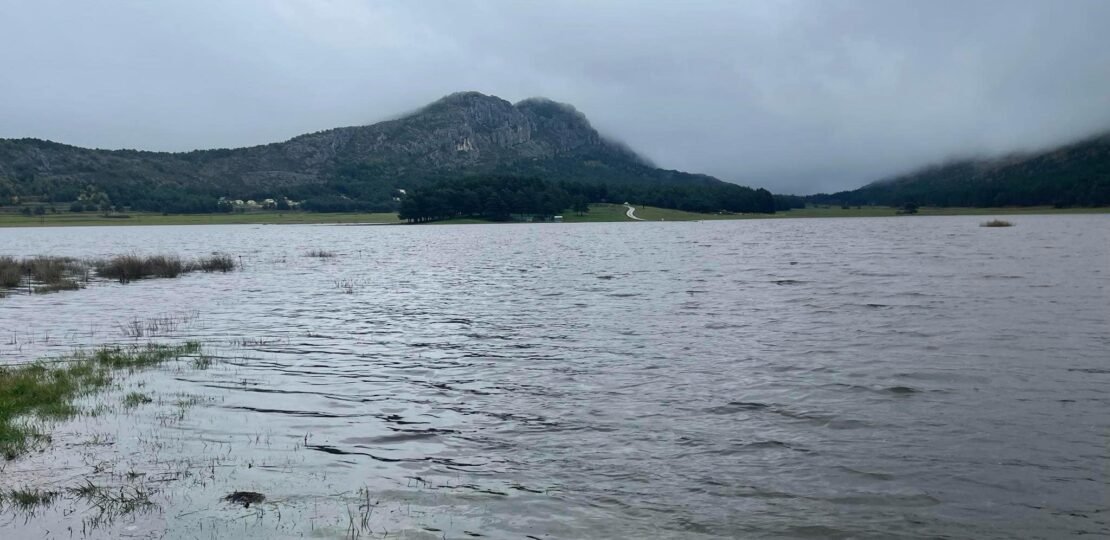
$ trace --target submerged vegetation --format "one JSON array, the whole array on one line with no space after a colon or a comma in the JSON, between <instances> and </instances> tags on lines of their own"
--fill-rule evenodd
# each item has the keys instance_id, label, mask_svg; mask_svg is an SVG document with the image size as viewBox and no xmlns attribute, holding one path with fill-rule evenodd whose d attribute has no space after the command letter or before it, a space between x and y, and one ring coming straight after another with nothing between
<instances>
[{"instance_id":1,"label":"submerged vegetation","mask_svg":"<svg viewBox=\"0 0 1110 540\"><path fill-rule=\"evenodd\" d=\"M42 362L26 365L0 367L0 454L7 460L13 459L33 448L36 443L47 442L51 439L35 421L65 420L81 411L73 404L75 400L110 384L115 372L139 370L198 353L200 346L198 342L187 342L180 345L164 345L152 344L128 347L104 347L89 353L80 353L50 363Z\"/></svg>"}]
</instances>

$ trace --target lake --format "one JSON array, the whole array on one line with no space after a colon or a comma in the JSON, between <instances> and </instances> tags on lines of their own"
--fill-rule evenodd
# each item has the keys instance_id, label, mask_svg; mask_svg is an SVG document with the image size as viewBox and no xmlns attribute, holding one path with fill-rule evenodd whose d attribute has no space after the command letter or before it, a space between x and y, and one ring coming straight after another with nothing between
<instances>
[{"instance_id":1,"label":"lake","mask_svg":"<svg viewBox=\"0 0 1110 540\"><path fill-rule=\"evenodd\" d=\"M710 222L431 226L220 226L0 229L0 255L106 256L125 253L232 254L242 270L129 283L94 282L86 290L0 298L0 362L16 363L109 343L200 341L217 362L205 370L184 365L123 376L113 390L86 400L97 413L59 424L47 450L0 466L0 485L66 488L89 480L147 492L157 507L96 521L86 501L64 497L31 516L0 510L1 537L332 538L927 538L1000 538L1110 534L1110 214L1012 217L1014 228L981 228L984 217L747 220ZM236 489L262 492L267 502L242 509L219 500ZM155 401L132 409L118 406L121 394L140 389ZM137 338L125 330L131 321L169 320ZM305 257L310 250L329 250L335 257Z\"/></svg>"}]
</instances>

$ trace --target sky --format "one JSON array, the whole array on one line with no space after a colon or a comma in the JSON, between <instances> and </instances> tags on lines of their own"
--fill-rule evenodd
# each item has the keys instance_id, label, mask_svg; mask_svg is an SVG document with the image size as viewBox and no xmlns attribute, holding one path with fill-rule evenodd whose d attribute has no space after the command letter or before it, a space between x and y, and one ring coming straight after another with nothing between
<instances>
[{"instance_id":1,"label":"sky","mask_svg":"<svg viewBox=\"0 0 1110 540\"><path fill-rule=\"evenodd\" d=\"M589 0L500 1L212 0L116 1L0 0L0 137L35 137L88 147L177 151L262 144L332 127L366 124L398 116L455 91L474 90L513 101L540 96L575 105L604 135L622 141L661 167L711 174L728 181L798 194L847 189L944 160L1044 148L1110 129L1110 0L791 0L657 1Z\"/></svg>"}]
</instances>

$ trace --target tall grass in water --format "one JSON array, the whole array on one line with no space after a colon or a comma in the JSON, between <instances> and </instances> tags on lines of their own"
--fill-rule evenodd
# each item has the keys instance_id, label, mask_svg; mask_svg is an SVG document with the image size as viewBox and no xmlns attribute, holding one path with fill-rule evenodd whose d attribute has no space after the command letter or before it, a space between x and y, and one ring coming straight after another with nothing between
<instances>
[{"instance_id":1,"label":"tall grass in water","mask_svg":"<svg viewBox=\"0 0 1110 540\"><path fill-rule=\"evenodd\" d=\"M22 259L8 256L0 257L0 288L14 288L24 286L30 291L37 293L79 289L88 282L92 271L100 278L115 280L124 283L151 277L173 278L185 273L197 271L212 272L228 272L237 268L237 263L230 255L218 254L187 261L173 255L160 255L144 256L130 254L95 260L81 260L69 257L37 257Z\"/></svg>"},{"instance_id":2,"label":"tall grass in water","mask_svg":"<svg viewBox=\"0 0 1110 540\"><path fill-rule=\"evenodd\" d=\"M331 258L336 257L336 253L329 251L321 249L314 249L306 252L305 256L309 257L320 258Z\"/></svg>"},{"instance_id":3,"label":"tall grass in water","mask_svg":"<svg viewBox=\"0 0 1110 540\"><path fill-rule=\"evenodd\" d=\"M138 279L153 277L176 277L186 270L186 266L179 257L160 255L145 257L132 254L113 257L109 259L97 261L94 265L98 275L105 278L118 280L122 284Z\"/></svg>"},{"instance_id":4,"label":"tall grass in water","mask_svg":"<svg viewBox=\"0 0 1110 540\"><path fill-rule=\"evenodd\" d=\"M28 285L39 284L34 289L39 292L47 292L57 290L65 290L79 288L78 279L87 278L88 264L70 257L60 257L38 256L22 260L8 256L0 258L0 287L14 288L19 286L26 280Z\"/></svg>"},{"instance_id":5,"label":"tall grass in water","mask_svg":"<svg viewBox=\"0 0 1110 540\"><path fill-rule=\"evenodd\" d=\"M78 353L62 362L50 365L41 362L29 365L0 367L0 454L9 461L30 450L35 441L49 440L49 436L41 433L25 421L30 418L49 420L68 418L80 412L73 404L74 400L111 384L113 372L125 370L133 371L153 366L198 352L201 346L196 341L174 346L149 344L145 346L127 347L105 347L88 354Z\"/></svg>"},{"instance_id":6,"label":"tall grass in water","mask_svg":"<svg viewBox=\"0 0 1110 540\"><path fill-rule=\"evenodd\" d=\"M23 261L24 271L36 281L46 284L56 283L61 281L68 276L81 274L87 266L74 258L66 257L57 257L37 256Z\"/></svg>"},{"instance_id":7,"label":"tall grass in water","mask_svg":"<svg viewBox=\"0 0 1110 540\"><path fill-rule=\"evenodd\" d=\"M211 256L201 258L191 265L194 268L198 268L202 271L207 272L228 272L236 269L237 265L235 261L230 255L224 254L216 254Z\"/></svg>"},{"instance_id":8,"label":"tall grass in water","mask_svg":"<svg viewBox=\"0 0 1110 540\"><path fill-rule=\"evenodd\" d=\"M990 221L984 222L979 225L982 227L1010 227L1014 225L1012 223L1004 220L995 219Z\"/></svg>"},{"instance_id":9,"label":"tall grass in water","mask_svg":"<svg viewBox=\"0 0 1110 540\"><path fill-rule=\"evenodd\" d=\"M117 256L106 260L98 261L95 266L98 275L105 278L118 280L122 283L144 278L153 277L173 278L181 274L200 270L206 272L227 272L235 269L237 265L230 255L218 254L209 257L205 257L186 263L176 256L157 255L146 257L135 255L129 255Z\"/></svg>"},{"instance_id":10,"label":"tall grass in water","mask_svg":"<svg viewBox=\"0 0 1110 540\"><path fill-rule=\"evenodd\" d=\"M0 287L14 288L20 285L23 277L23 271L22 262L10 256L0 257Z\"/></svg>"}]
</instances>

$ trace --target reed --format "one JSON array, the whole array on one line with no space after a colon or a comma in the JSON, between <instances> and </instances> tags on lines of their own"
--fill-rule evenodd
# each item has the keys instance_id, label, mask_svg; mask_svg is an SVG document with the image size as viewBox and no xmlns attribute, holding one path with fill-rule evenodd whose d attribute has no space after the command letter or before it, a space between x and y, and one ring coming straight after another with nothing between
<instances>
[{"instance_id":1,"label":"reed","mask_svg":"<svg viewBox=\"0 0 1110 540\"><path fill-rule=\"evenodd\" d=\"M0 257L0 287L14 288L19 286L23 278L22 262L10 256Z\"/></svg>"},{"instance_id":2,"label":"reed","mask_svg":"<svg viewBox=\"0 0 1110 540\"><path fill-rule=\"evenodd\" d=\"M187 267L179 257L173 256L159 255L144 257L133 254L117 256L94 263L97 274L101 277L117 280L121 283L127 283L134 280L155 277L174 278L187 271Z\"/></svg>"},{"instance_id":3,"label":"reed","mask_svg":"<svg viewBox=\"0 0 1110 540\"><path fill-rule=\"evenodd\" d=\"M229 272L236 269L237 265L235 261L230 255L224 254L218 254L211 256L198 259L193 266L205 272Z\"/></svg>"}]
</instances>

